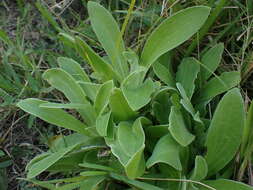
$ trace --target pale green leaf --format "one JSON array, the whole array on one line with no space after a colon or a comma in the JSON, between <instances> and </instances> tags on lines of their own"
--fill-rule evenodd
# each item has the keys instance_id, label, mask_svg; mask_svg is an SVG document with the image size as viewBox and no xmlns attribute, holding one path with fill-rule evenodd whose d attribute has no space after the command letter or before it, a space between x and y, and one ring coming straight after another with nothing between
<instances>
[{"instance_id":1,"label":"pale green leaf","mask_svg":"<svg viewBox=\"0 0 253 190\"><path fill-rule=\"evenodd\" d=\"M101 85L102 84L99 84L88 82L77 81L77 82L81 87L85 93L88 98L92 101L95 102L95 99Z\"/></svg>"},{"instance_id":2,"label":"pale green leaf","mask_svg":"<svg viewBox=\"0 0 253 190\"><path fill-rule=\"evenodd\" d=\"M169 130L174 139L181 145L184 146L188 146L195 138L195 136L191 134L188 130L183 117L182 113L174 106L172 106L169 118Z\"/></svg>"},{"instance_id":3,"label":"pale green leaf","mask_svg":"<svg viewBox=\"0 0 253 190\"><path fill-rule=\"evenodd\" d=\"M147 67L151 66L161 55L178 46L184 42L188 39L199 30L206 20L210 12L210 8L202 6L197 6L195 7L191 7L178 12L174 15L170 17L160 24L153 32L148 39L144 47L141 57L141 64Z\"/></svg>"},{"instance_id":4,"label":"pale green leaf","mask_svg":"<svg viewBox=\"0 0 253 190\"><path fill-rule=\"evenodd\" d=\"M89 1L88 4L88 12L92 27L99 41L105 50L110 59L113 66L117 71L123 78L127 76L128 72L128 66L123 56L123 52L125 51L124 42L122 38L120 30L117 24L117 23L113 17L110 12L96 2Z\"/></svg>"},{"instance_id":5,"label":"pale green leaf","mask_svg":"<svg viewBox=\"0 0 253 190\"><path fill-rule=\"evenodd\" d=\"M200 70L200 62L194 58L184 58L178 68L178 70L176 74L176 81L180 83L182 83L181 84L185 90L186 94L189 99L191 99L195 89L195 81Z\"/></svg>"},{"instance_id":6,"label":"pale green leaf","mask_svg":"<svg viewBox=\"0 0 253 190\"><path fill-rule=\"evenodd\" d=\"M90 64L93 69L101 78L104 81L115 79L119 81L123 80L121 78L121 77L116 74L113 69L111 65L106 62L84 42L81 38L77 37L75 37L76 45L77 46L77 50L82 57L86 60L88 64Z\"/></svg>"},{"instance_id":7,"label":"pale green leaf","mask_svg":"<svg viewBox=\"0 0 253 190\"><path fill-rule=\"evenodd\" d=\"M114 86L112 79L111 81L108 81L101 85L101 87L100 87L95 99L94 106L96 113L99 115L101 111L103 111L107 105L108 105L110 96Z\"/></svg>"},{"instance_id":8,"label":"pale green leaf","mask_svg":"<svg viewBox=\"0 0 253 190\"><path fill-rule=\"evenodd\" d=\"M109 104L113 115L115 120L121 121L128 120L133 118L136 117L137 113L131 109L128 103L123 95L122 91L119 89L114 89L110 97Z\"/></svg>"},{"instance_id":9,"label":"pale green leaf","mask_svg":"<svg viewBox=\"0 0 253 190\"><path fill-rule=\"evenodd\" d=\"M61 68L70 74L74 77L76 81L90 82L90 80L89 78L82 67L81 67L79 63L74 60L70 58L63 57L59 57L57 60L57 61Z\"/></svg>"},{"instance_id":10,"label":"pale green leaf","mask_svg":"<svg viewBox=\"0 0 253 190\"><path fill-rule=\"evenodd\" d=\"M107 145L111 147L111 150L114 155L119 159L120 163L124 166L126 173L129 178L135 178L140 176L144 173L145 167L145 162L143 153L145 146L144 141L145 143L145 135L143 130L142 125L146 125L150 123L148 120L144 118L137 118L133 124L129 122L121 122L119 125L117 129L117 134L115 138L116 139L110 139L106 138L106 141Z\"/></svg>"},{"instance_id":11,"label":"pale green leaf","mask_svg":"<svg viewBox=\"0 0 253 190\"><path fill-rule=\"evenodd\" d=\"M170 134L166 134L168 135L163 136L157 143L153 151L152 155L148 160L146 164L148 168L152 167L155 164L159 163L163 163L167 164L171 166L177 170L182 170L182 166L180 160L179 151L180 153L180 146L173 138Z\"/></svg>"},{"instance_id":12,"label":"pale green leaf","mask_svg":"<svg viewBox=\"0 0 253 190\"><path fill-rule=\"evenodd\" d=\"M51 166L54 164L59 160L65 155L70 152L75 148L76 148L78 144L76 144L74 145L69 147L65 149L63 149L57 152L53 153L52 154L37 162L30 167L28 173L28 178L33 178L40 174L41 173L46 170Z\"/></svg>"},{"instance_id":13,"label":"pale green leaf","mask_svg":"<svg viewBox=\"0 0 253 190\"><path fill-rule=\"evenodd\" d=\"M192 174L190 179L196 181L200 181L206 178L207 176L208 171L208 167L205 159L201 156L196 156L195 161L195 166Z\"/></svg>"},{"instance_id":14,"label":"pale green leaf","mask_svg":"<svg viewBox=\"0 0 253 190\"><path fill-rule=\"evenodd\" d=\"M245 118L244 103L241 95L239 89L235 88L226 93L218 105L216 109L209 128L206 141L207 153L205 157L208 165L208 175L210 176L214 174L225 167L234 157L239 147L241 142L244 125Z\"/></svg>"},{"instance_id":15,"label":"pale green leaf","mask_svg":"<svg viewBox=\"0 0 253 190\"><path fill-rule=\"evenodd\" d=\"M200 71L201 79L203 82L209 78L215 71L219 65L222 57L222 54L224 50L224 45L221 43L220 43L211 48L202 56L201 61L201 62L203 65L201 68L201 73Z\"/></svg>"},{"instance_id":16,"label":"pale green leaf","mask_svg":"<svg viewBox=\"0 0 253 190\"><path fill-rule=\"evenodd\" d=\"M132 73L123 81L122 86L122 91L130 107L135 111L136 111L148 104L151 99L151 96L159 86L159 84L154 82L150 79L146 79L143 83L143 76L145 75L145 71L141 70L142 71L137 71Z\"/></svg>"},{"instance_id":17,"label":"pale green leaf","mask_svg":"<svg viewBox=\"0 0 253 190\"><path fill-rule=\"evenodd\" d=\"M107 136L109 137L110 135L108 130L112 127L113 127L111 121L111 112L107 112L109 113L101 114L99 115L96 120L96 129L99 135L104 137Z\"/></svg>"},{"instance_id":18,"label":"pale green leaf","mask_svg":"<svg viewBox=\"0 0 253 190\"><path fill-rule=\"evenodd\" d=\"M89 131L87 130L87 126L78 120L76 119L71 115L64 111L60 109L44 108L39 106L42 104L48 103L48 102L37 99L30 98L32 99L27 99L20 101L17 105L18 107L27 112L44 120L45 121L58 126L61 127L72 130L85 135L91 135Z\"/></svg>"},{"instance_id":19,"label":"pale green leaf","mask_svg":"<svg viewBox=\"0 0 253 190\"><path fill-rule=\"evenodd\" d=\"M233 72L225 72L220 75L219 78L214 78L209 81L200 89L196 95L196 102L201 103L199 102L209 101L216 96L227 91L228 90L234 87L240 83L240 73L236 71L231 71Z\"/></svg>"},{"instance_id":20,"label":"pale green leaf","mask_svg":"<svg viewBox=\"0 0 253 190\"><path fill-rule=\"evenodd\" d=\"M49 69L43 74L43 78L47 80L53 87L59 90L64 93L64 95L68 98L71 103L86 104L87 108L88 109L79 109L77 110L82 116L88 125L90 125L94 124L96 116L95 110L94 109L86 98L84 91L71 75L61 69Z\"/></svg>"},{"instance_id":21,"label":"pale green leaf","mask_svg":"<svg viewBox=\"0 0 253 190\"><path fill-rule=\"evenodd\" d=\"M163 65L158 61L155 61L153 65L152 64L154 72L159 79L166 84L171 87L175 87L175 81L172 74L170 70Z\"/></svg>"}]
</instances>

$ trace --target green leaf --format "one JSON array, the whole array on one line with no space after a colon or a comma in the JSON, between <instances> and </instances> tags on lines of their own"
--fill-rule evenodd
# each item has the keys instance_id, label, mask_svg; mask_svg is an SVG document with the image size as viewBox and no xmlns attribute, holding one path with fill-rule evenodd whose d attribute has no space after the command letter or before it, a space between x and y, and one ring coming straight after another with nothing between
<instances>
[{"instance_id":1,"label":"green leaf","mask_svg":"<svg viewBox=\"0 0 253 190\"><path fill-rule=\"evenodd\" d=\"M48 103L44 103L39 106L42 108L53 108L68 109L85 109L87 108L85 104L80 104L70 103L66 104L56 103L46 102Z\"/></svg>"},{"instance_id":2,"label":"green leaf","mask_svg":"<svg viewBox=\"0 0 253 190\"><path fill-rule=\"evenodd\" d=\"M87 168L95 169L100 170L111 172L116 171L112 168L107 166L101 165L90 163L85 162L81 164L79 164L79 166Z\"/></svg>"},{"instance_id":3,"label":"green leaf","mask_svg":"<svg viewBox=\"0 0 253 190\"><path fill-rule=\"evenodd\" d=\"M209 181L205 181L202 183L209 185L209 186L214 188L218 190L253 190L253 187L250 186L240 182L229 180L224 179L221 179L217 180ZM205 187L201 186L199 186L199 190L210 190L210 187L209 189Z\"/></svg>"},{"instance_id":4,"label":"green leaf","mask_svg":"<svg viewBox=\"0 0 253 190\"><path fill-rule=\"evenodd\" d=\"M99 115L96 120L96 129L99 135L104 137L108 136L109 138L111 134L109 133L110 128L114 127L113 126L112 120L111 118L111 114L112 116L111 112L107 112L109 113L101 114Z\"/></svg>"},{"instance_id":5,"label":"green leaf","mask_svg":"<svg viewBox=\"0 0 253 190\"><path fill-rule=\"evenodd\" d=\"M82 57L90 64L93 69L101 78L104 81L115 79L119 81L121 81L122 80L120 76L117 76L119 75L115 73L111 65L106 62L89 47L81 38L77 37L75 37L76 45L77 50Z\"/></svg>"},{"instance_id":6,"label":"green leaf","mask_svg":"<svg viewBox=\"0 0 253 190\"><path fill-rule=\"evenodd\" d=\"M240 73L236 71L231 71L233 72L225 72L220 75L219 78L214 78L207 82L197 93L195 99L196 97L196 102L200 103L205 101L209 101L216 96L227 91L228 90L234 87L240 83Z\"/></svg>"},{"instance_id":7,"label":"green leaf","mask_svg":"<svg viewBox=\"0 0 253 190\"><path fill-rule=\"evenodd\" d=\"M200 123L203 124L203 123L200 118L199 113L200 112L196 112L190 100L187 96L185 91L183 87L180 83L177 83L176 85L179 91L181 96L182 96L182 99L180 101L181 105L185 108L185 110L189 112L194 120L195 121Z\"/></svg>"},{"instance_id":8,"label":"green leaf","mask_svg":"<svg viewBox=\"0 0 253 190\"><path fill-rule=\"evenodd\" d=\"M179 154L180 150L180 146L173 138L170 134L166 134L168 135L163 136L157 143L153 151L152 155L148 160L146 164L148 168L152 167L155 164L159 163L163 163L167 164L171 166L177 170L181 171L182 169L182 167Z\"/></svg>"},{"instance_id":9,"label":"green leaf","mask_svg":"<svg viewBox=\"0 0 253 190\"><path fill-rule=\"evenodd\" d=\"M218 105L216 109L208 131L206 142L207 152L205 158L207 162L208 166L208 176L215 174L220 170L226 166L234 157L239 147L241 142L245 119L244 103L240 93L239 89L235 88L226 93Z\"/></svg>"},{"instance_id":10,"label":"green leaf","mask_svg":"<svg viewBox=\"0 0 253 190\"><path fill-rule=\"evenodd\" d=\"M154 72L159 79L163 82L169 86L173 88L174 86L175 88L175 81L173 76L170 70L163 65L158 61L155 61L153 65L152 64Z\"/></svg>"},{"instance_id":11,"label":"green leaf","mask_svg":"<svg viewBox=\"0 0 253 190\"><path fill-rule=\"evenodd\" d=\"M170 93L169 93L166 91L161 91L151 100L153 101L152 106L153 113L158 121L161 123L159 124L167 124L168 122L169 115L172 104L170 101Z\"/></svg>"},{"instance_id":12,"label":"green leaf","mask_svg":"<svg viewBox=\"0 0 253 190\"><path fill-rule=\"evenodd\" d=\"M122 121L128 120L133 118L136 117L137 113L131 109L128 103L123 95L122 91L120 89L116 89L116 87L112 92L109 102L111 110L115 120Z\"/></svg>"},{"instance_id":13,"label":"green leaf","mask_svg":"<svg viewBox=\"0 0 253 190\"><path fill-rule=\"evenodd\" d=\"M110 96L114 86L112 79L111 81L108 81L101 85L101 87L100 87L95 99L94 107L97 114L99 115L101 111L103 111L106 107L108 105Z\"/></svg>"},{"instance_id":14,"label":"green leaf","mask_svg":"<svg viewBox=\"0 0 253 190\"><path fill-rule=\"evenodd\" d=\"M82 115L83 119L87 122L88 125L92 125L95 121L96 115L94 108L90 105L89 101L87 100L84 92L80 86L70 74L61 69L49 69L43 74L43 78L49 82L53 87L59 90L64 93L64 95L68 98L71 103L85 104L87 105L87 109L83 110L84 109L78 109L78 112Z\"/></svg>"},{"instance_id":15,"label":"green leaf","mask_svg":"<svg viewBox=\"0 0 253 190\"><path fill-rule=\"evenodd\" d=\"M170 17L160 24L153 32L148 39L144 47L141 57L141 64L147 67L151 66L161 55L178 46L184 42L188 39L199 30L206 20L210 12L210 8L202 6L197 6L195 7L191 7L178 12L174 15Z\"/></svg>"},{"instance_id":16,"label":"green leaf","mask_svg":"<svg viewBox=\"0 0 253 190\"><path fill-rule=\"evenodd\" d=\"M85 93L88 98L92 101L95 102L95 99L101 85L102 84L99 84L88 82L77 81L77 82L81 87Z\"/></svg>"},{"instance_id":17,"label":"green leaf","mask_svg":"<svg viewBox=\"0 0 253 190\"><path fill-rule=\"evenodd\" d=\"M137 118L133 124L132 124L128 122L123 122L119 123L119 125L117 129L117 134L115 138L116 139L109 139L107 138L105 139L108 146L112 147L111 148L112 153L116 156L122 165L124 166L127 176L132 179L140 176L144 173L145 167L145 162L143 153L145 146L144 141L145 143L145 135L141 125L145 125L150 124L148 120L144 118Z\"/></svg>"},{"instance_id":18,"label":"green leaf","mask_svg":"<svg viewBox=\"0 0 253 190\"><path fill-rule=\"evenodd\" d=\"M185 122L182 113L174 106L172 106L169 118L169 130L174 139L181 145L184 146L188 146L195 138L195 136L190 133L187 128L185 124Z\"/></svg>"},{"instance_id":19,"label":"green leaf","mask_svg":"<svg viewBox=\"0 0 253 190\"><path fill-rule=\"evenodd\" d=\"M141 190L162 190L162 189L153 185L146 183L135 180L130 179L124 176L119 175L115 173L111 173L110 176L115 179L121 181L122 181L135 187L136 187Z\"/></svg>"},{"instance_id":20,"label":"green leaf","mask_svg":"<svg viewBox=\"0 0 253 190\"><path fill-rule=\"evenodd\" d=\"M57 60L57 61L61 68L73 76L77 81L90 82L90 80L86 73L85 73L83 69L80 65L79 63L74 60L70 58L63 57L59 57Z\"/></svg>"},{"instance_id":21,"label":"green leaf","mask_svg":"<svg viewBox=\"0 0 253 190\"><path fill-rule=\"evenodd\" d=\"M48 102L37 99L30 98L32 99L27 99L20 101L17 105L18 107L27 112L44 120L45 121L58 126L61 127L75 131L82 134L90 136L91 135L89 131L87 130L87 126L78 120L76 119L71 115L60 109L44 108L39 106L42 104L48 103Z\"/></svg>"},{"instance_id":22,"label":"green leaf","mask_svg":"<svg viewBox=\"0 0 253 190\"><path fill-rule=\"evenodd\" d=\"M85 172L81 172L80 175L85 177L98 176L103 175L107 175L108 173L109 172L99 171L83 171Z\"/></svg>"},{"instance_id":23,"label":"green leaf","mask_svg":"<svg viewBox=\"0 0 253 190\"><path fill-rule=\"evenodd\" d=\"M70 152L75 148L76 148L78 144L73 145L65 149L63 149L55 153L52 153L52 154L37 162L30 167L28 173L28 178L33 178L40 174L41 173L46 170L55 163L59 160L65 155Z\"/></svg>"},{"instance_id":24,"label":"green leaf","mask_svg":"<svg viewBox=\"0 0 253 190\"><path fill-rule=\"evenodd\" d=\"M122 91L130 107L135 111L139 110L141 108L147 104L148 104L151 99L151 94L154 93L157 88L158 88L159 84L154 82L150 79L146 79L143 83L143 76L145 75L145 71L141 70L142 71L137 71L132 73L123 81L122 86Z\"/></svg>"},{"instance_id":25,"label":"green leaf","mask_svg":"<svg viewBox=\"0 0 253 190\"><path fill-rule=\"evenodd\" d=\"M184 58L178 68L178 70L176 74L176 78L177 82L181 83L181 84L185 90L186 94L189 99L191 99L195 89L195 81L200 70L200 62L194 58Z\"/></svg>"},{"instance_id":26,"label":"green leaf","mask_svg":"<svg viewBox=\"0 0 253 190\"><path fill-rule=\"evenodd\" d=\"M206 178L207 176L208 171L208 167L205 159L201 156L196 156L195 161L195 166L192 174L190 179L196 181L200 181Z\"/></svg>"},{"instance_id":27,"label":"green leaf","mask_svg":"<svg viewBox=\"0 0 253 190\"><path fill-rule=\"evenodd\" d=\"M93 176L95 177L90 177L83 181L81 185L80 189L91 190L98 190L98 188L99 184L103 182L105 179L105 177L103 176Z\"/></svg>"},{"instance_id":28,"label":"green leaf","mask_svg":"<svg viewBox=\"0 0 253 190\"><path fill-rule=\"evenodd\" d=\"M92 27L99 41L102 45L110 59L113 66L117 71L123 78L127 76L128 72L128 66L123 56L123 52L125 51L124 43L118 26L117 23L113 17L110 12L96 2L89 1L88 4L88 11Z\"/></svg>"},{"instance_id":29,"label":"green leaf","mask_svg":"<svg viewBox=\"0 0 253 190\"><path fill-rule=\"evenodd\" d=\"M201 73L200 71L201 79L203 82L207 80L215 71L219 65L221 60L224 49L224 45L221 43L218 44L211 48L202 56L201 61L201 62L203 65L201 68Z\"/></svg>"}]
</instances>

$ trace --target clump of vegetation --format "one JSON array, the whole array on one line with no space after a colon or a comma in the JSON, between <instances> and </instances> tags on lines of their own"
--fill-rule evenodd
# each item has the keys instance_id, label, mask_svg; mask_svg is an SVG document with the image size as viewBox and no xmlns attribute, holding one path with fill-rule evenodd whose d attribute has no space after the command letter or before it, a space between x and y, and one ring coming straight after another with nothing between
<instances>
[{"instance_id":1,"label":"clump of vegetation","mask_svg":"<svg viewBox=\"0 0 253 190\"><path fill-rule=\"evenodd\" d=\"M46 152L34 158L27 166L28 174L26 180L48 189L141 189L145 190L162 189L220 189L249 190L253 188L243 183L230 180L237 169L234 165L245 159L251 143L249 139L250 133L251 115L246 116L243 99L238 88L240 81L240 73L236 71L224 72L219 75L214 74L220 62L224 48L223 44L217 44L203 53L200 58L184 57L176 69L172 68L170 51L189 39L203 26L210 12L210 8L203 6L196 6L181 10L161 23L148 37L140 55L131 49L126 49L122 36L124 30L120 30L111 13L96 2L88 2L88 9L92 27L107 56L100 56L79 37L61 31L60 38L64 43L78 52L92 68L92 73L85 72L77 62L72 59L64 57L57 58L59 68L48 69L42 76L54 88L64 94L66 98L62 101L53 102L32 98L22 100L17 104L19 108L53 125L74 131L67 136L63 130L61 135L51 142L50 149ZM39 181L34 178L45 172L66 174L67 178L56 179L49 181ZM223 99L218 98L224 93ZM239 154L240 160L236 159Z\"/></svg>"}]
</instances>

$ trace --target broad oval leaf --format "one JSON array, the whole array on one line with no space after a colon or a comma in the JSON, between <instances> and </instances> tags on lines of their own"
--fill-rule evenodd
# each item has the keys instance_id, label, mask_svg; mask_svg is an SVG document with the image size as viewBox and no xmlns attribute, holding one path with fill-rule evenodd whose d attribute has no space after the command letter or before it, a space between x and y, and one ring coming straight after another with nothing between
<instances>
[{"instance_id":1,"label":"broad oval leaf","mask_svg":"<svg viewBox=\"0 0 253 190\"><path fill-rule=\"evenodd\" d=\"M123 78L128 75L128 66L123 56L123 52L125 51L124 42L122 38L121 33L117 24L117 23L109 11L99 4L95 2L89 1L88 4L88 9L89 15L91 22L92 27L98 39L102 45L106 52L110 58L112 65Z\"/></svg>"},{"instance_id":2,"label":"broad oval leaf","mask_svg":"<svg viewBox=\"0 0 253 190\"><path fill-rule=\"evenodd\" d=\"M235 88L226 93L218 105L216 109L208 131L206 142L207 152L205 158L207 162L208 166L208 175L210 176L214 174L226 166L234 157L241 143L242 135L244 127L245 117L244 105L242 97L240 93L239 89Z\"/></svg>"},{"instance_id":3,"label":"broad oval leaf","mask_svg":"<svg viewBox=\"0 0 253 190\"><path fill-rule=\"evenodd\" d=\"M178 12L174 15L170 17L160 24L153 32L148 39L144 47L141 57L141 64L144 66L149 67L163 54L183 43L199 30L206 20L210 12L210 8L203 6L198 6L194 7L188 8Z\"/></svg>"},{"instance_id":4,"label":"broad oval leaf","mask_svg":"<svg viewBox=\"0 0 253 190\"><path fill-rule=\"evenodd\" d=\"M159 163L163 163L167 164L171 166L177 170L181 171L182 169L182 167L180 159L180 146L173 138L170 134L166 134L168 135L163 136L157 143L150 158L148 160L146 164L148 168L152 167L155 164Z\"/></svg>"}]
</instances>

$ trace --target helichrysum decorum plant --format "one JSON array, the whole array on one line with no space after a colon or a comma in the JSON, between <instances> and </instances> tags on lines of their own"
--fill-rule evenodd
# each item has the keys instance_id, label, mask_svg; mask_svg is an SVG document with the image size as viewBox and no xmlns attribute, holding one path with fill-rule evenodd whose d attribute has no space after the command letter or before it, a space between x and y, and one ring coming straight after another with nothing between
<instances>
[{"instance_id":1,"label":"helichrysum decorum plant","mask_svg":"<svg viewBox=\"0 0 253 190\"><path fill-rule=\"evenodd\" d=\"M234 168L233 163L243 138L245 115L243 101L239 89L233 88L240 83L240 76L238 72L225 72L218 76L214 73L220 62L224 47L221 43L213 47L203 54L200 60L190 57L184 58L179 65L175 74L168 61L169 51L186 41L199 30L209 15L209 8L202 6L187 8L173 15L160 24L148 38L139 57L134 51L125 48L118 25L110 13L96 2L88 2L88 8L91 24L97 37L108 56L102 57L96 53L80 38L61 33L61 40L68 45L76 49L92 68L94 73L88 75L75 60L62 57L58 58L59 68L50 69L45 72L43 76L52 87L62 92L69 101L61 103L34 99L26 99L19 102L18 106L25 111L57 126L74 131L71 135L60 136L51 143L50 150L34 158L27 166L27 180L48 189L70 190L75 189L92 190L99 189L103 190L107 189L178 190L249 190L253 188L241 183L229 180L233 173ZM66 174L67 178L48 181L38 181L35 177L46 171L52 174L60 172ZM76 110L80 117L75 117L65 110ZM220 102L216 96L225 93Z\"/></svg>"}]
</instances>

